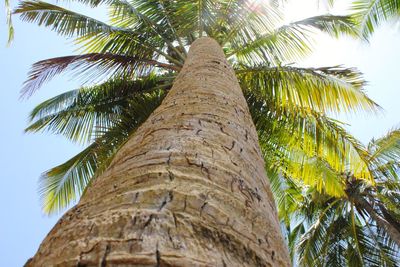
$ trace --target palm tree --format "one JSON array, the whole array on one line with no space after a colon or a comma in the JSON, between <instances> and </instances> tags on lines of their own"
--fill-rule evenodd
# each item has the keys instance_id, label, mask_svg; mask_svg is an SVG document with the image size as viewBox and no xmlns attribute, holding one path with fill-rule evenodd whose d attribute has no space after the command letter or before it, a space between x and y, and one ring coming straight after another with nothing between
<instances>
[{"instance_id":1,"label":"palm tree","mask_svg":"<svg viewBox=\"0 0 400 267\"><path fill-rule=\"evenodd\" d=\"M160 100L169 89L182 64L180 57L186 58L186 49L194 37L187 36L179 38L175 43L183 45L174 46L175 51L162 41L165 47L153 48L158 51L148 51L151 40L149 36L134 36L110 26L105 30L106 24L55 6L41 2L23 2L16 12L25 20L38 22L49 26L62 34L73 35L77 30L78 42L90 42L85 50L88 54L48 59L35 63L23 90L23 96L28 96L55 75L65 71L73 71L76 76L87 82L106 81L98 84L65 93L48 100L37 106L31 113L32 124L27 128L28 133L47 130L57 134L61 134L74 141L82 143L92 143L84 153L45 174L42 180L51 180L61 195L48 196L53 190L43 185L45 200L45 211L50 212L65 207L80 193L101 165L98 156L116 152L117 141L111 146L99 146L99 144L109 144L103 139L123 141L126 135L146 119L152 110L143 111L139 108L133 113L131 100L150 103L149 93L159 95ZM236 32L237 37L231 37L232 41L223 43L223 48L233 65L242 88L246 95L252 115L260 117L259 131L278 130L275 123L284 124L283 133L292 128L298 129L297 143L305 138L316 139L312 129L318 127L318 134L331 134L319 139L317 146L335 149L334 145L329 145L326 140L332 142L340 136L347 147L356 149L362 155L358 144L336 122L324 115L328 112L347 112L357 110L375 110L378 106L366 96L362 90L364 83L360 73L353 69L338 67L314 69L283 65L285 61L301 57L310 51L309 31L316 29L335 35L341 32L352 33L353 25L348 17L328 16L318 16L271 29L269 17L263 18L263 25L249 25L245 32ZM147 52L161 58L140 59L142 53ZM231 12L225 11L219 24L214 26L221 31L224 16L228 16ZM156 24L165 32L165 28L175 30L168 23L164 25ZM142 30L144 34L151 34L159 39L159 35L151 30ZM242 30L239 24L248 25L241 21L236 21L235 31ZM140 19L141 27L151 27L146 20ZM309 154L316 150L307 144ZM207 35L217 38L222 32ZM272 132L259 133L267 138ZM279 146L286 146L289 140L284 140ZM232 12L236 10L235 4L231 3ZM308 123L308 127L301 129L303 123ZM82 184L77 188L70 186L74 184ZM260 24L258 15L254 23ZM248 36L249 40L236 40ZM248 12L247 16L255 16L252 12ZM109 136L105 135L109 130L113 133ZM91 142L100 136L102 140ZM113 14L117 19L123 15ZM193 30L187 30L190 34L197 32ZM114 3L120 9L121 3ZM120 127L121 122L128 129ZM238 41L245 42L245 46L241 45ZM139 6L144 10L148 6ZM149 7L157 6L154 2ZM226 33L235 34L225 29ZM116 136L120 131L123 136ZM230 19L241 19L234 16ZM251 29L257 26L261 29ZM262 36L257 32L264 32ZM67 172L69 178L64 177Z\"/></svg>"},{"instance_id":2,"label":"palm tree","mask_svg":"<svg viewBox=\"0 0 400 267\"><path fill-rule=\"evenodd\" d=\"M367 145L370 161L370 168L376 181L376 185L369 184L349 172L341 173L346 183L345 195L341 197L334 197L318 193L314 188L307 188L301 183L289 178L285 179L275 176L272 187L278 203L282 221L286 229L285 233L289 241L292 259L299 262L303 266L399 266L400 256L399 252L400 244L400 213L399 209L400 195L399 167L400 161L400 131L397 129L390 132L385 136L377 140L373 140Z\"/></svg>"},{"instance_id":3,"label":"palm tree","mask_svg":"<svg viewBox=\"0 0 400 267\"><path fill-rule=\"evenodd\" d=\"M89 87L65 93L42 103L31 114L32 122L27 131L51 130L75 141L91 143L86 149L67 162L45 173L41 182L45 210L49 212L63 208L85 190L79 204L64 216L42 244L31 265L47 262L63 264L125 263L172 264L258 264L272 262L289 265L280 236L272 198L266 181L254 127L249 119L248 104L258 130L263 152L268 164L294 177L298 176L321 192L336 195L343 194L341 181L334 176L319 173L325 163L335 170L351 169L359 178L374 182L366 163L365 152L335 121L327 117L326 113L361 109L374 110L378 107L362 92L363 80L356 71L340 67L307 69L284 64L311 51L306 30L318 29L337 36L341 32L354 33L350 18L329 15L315 17L275 28L279 15L275 4L241 1L196 1L174 2L154 1L110 1L112 25L76 13L48 3L25 1L14 11L26 20L49 26L61 34L74 36L86 54L50 59L35 63L23 90L24 95L29 95L55 75L70 69L88 81L101 83ZM217 45L221 46L235 72L231 69ZM270 131L281 132L281 138L270 138ZM307 172L296 172L296 166L307 166ZM74 248L66 248L67 239L76 244ZM245 95L244 99L235 78L234 72ZM86 1L90 5L97 6L99 1ZM186 49L193 44L189 57ZM128 207L135 207L134 217ZM217 173L218 183L211 180ZM268 235L262 234L268 224ZM218 43L202 36L213 37ZM222 189L231 188L229 195Z\"/></svg>"}]
</instances>

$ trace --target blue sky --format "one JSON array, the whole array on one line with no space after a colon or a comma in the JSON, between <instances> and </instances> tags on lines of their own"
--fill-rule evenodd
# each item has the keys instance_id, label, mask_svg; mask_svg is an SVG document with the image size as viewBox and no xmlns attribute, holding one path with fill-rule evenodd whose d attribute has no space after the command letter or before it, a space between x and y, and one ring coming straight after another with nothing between
<instances>
[{"instance_id":1,"label":"blue sky","mask_svg":"<svg viewBox=\"0 0 400 267\"><path fill-rule=\"evenodd\" d=\"M0 155L1 172L0 177L1 184L0 202L2 213L0 224L0 238L3 242L0 246L0 266L22 266L25 262L36 250L40 242L55 223L58 216L48 218L41 213L37 191L37 183L40 173L47 169L60 163L78 151L78 147L69 143L62 138L48 135L38 135L24 134L23 130L26 125L29 112L39 102L55 94L74 87L64 79L57 79L51 85L46 87L28 101L18 101L19 90L29 68L30 64L38 60L50 57L68 54L72 52L62 39L47 31L40 30L37 26L25 24L21 25L16 19L15 24L17 32L15 41L10 48L4 48L6 34L4 25L0 24L0 59L1 86L0 95L0 122L2 126L0 144L2 151Z\"/></svg>"},{"instance_id":2,"label":"blue sky","mask_svg":"<svg viewBox=\"0 0 400 267\"><path fill-rule=\"evenodd\" d=\"M19 101L19 91L31 64L42 59L73 54L74 50L70 42L46 29L14 19L16 38L11 47L6 48L6 30L4 14L0 14L0 75L1 80L0 101L0 119L1 131L0 146L2 150L0 154L1 178L0 206L2 213L0 225L0 266L22 266L29 257L33 256L42 240L56 222L60 215L49 217L42 214L37 189L37 183L40 173L64 161L79 151L80 147L69 142L60 137L44 134L24 134L23 130L26 125L29 112L36 105L42 101L61 92L76 88L80 84L71 81L66 77L57 78L43 87L40 91L27 101ZM400 31L396 25L389 24L380 28L368 44L344 38L339 41L333 41L323 36L318 36L315 53L300 65L309 66L324 66L341 64L360 68L369 82L367 93L384 108L385 112L377 116L358 114L341 118L352 124L349 130L365 143L372 137L378 137L399 124L400 104L398 100L400 79L399 70L400 54L397 50L400 46ZM312 1L301 1L302 5L293 7L291 13L293 19L303 16L312 15L312 5L316 3ZM305 5L304 2L309 2L310 6Z\"/></svg>"}]
</instances>

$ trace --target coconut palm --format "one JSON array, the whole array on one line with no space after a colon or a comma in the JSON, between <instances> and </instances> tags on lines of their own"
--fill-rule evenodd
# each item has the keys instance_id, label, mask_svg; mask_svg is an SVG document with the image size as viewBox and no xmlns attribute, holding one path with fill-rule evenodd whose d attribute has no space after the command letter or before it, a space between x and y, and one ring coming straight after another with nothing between
<instances>
[{"instance_id":1,"label":"coconut palm","mask_svg":"<svg viewBox=\"0 0 400 267\"><path fill-rule=\"evenodd\" d=\"M272 188L276 194L281 212L281 219L286 229L286 233L290 246L292 258L303 266L397 266L400 259L399 249L400 245L400 214L399 210L400 192L399 172L400 154L400 133L397 128L380 139L371 141L368 146L368 150L370 157L370 168L377 184L372 185L356 178L354 174L350 172L341 173L346 183L345 196L339 197L334 197L318 193L314 188L307 188L302 184L290 178L275 177Z\"/></svg>"},{"instance_id":2,"label":"coconut palm","mask_svg":"<svg viewBox=\"0 0 400 267\"><path fill-rule=\"evenodd\" d=\"M61 72L72 71L77 78L83 78L85 82L107 81L62 94L40 104L31 113L32 124L27 128L28 132L47 130L81 143L90 143L106 133L123 119L118 116L131 108L129 98L140 98L150 92L164 92L168 91L187 54L187 48L196 36L200 37L199 30L178 27L182 33L177 37L177 29L170 23L179 24L179 19L166 17L167 7L149 1L130 4L125 2L113 2L112 20L117 25L130 22L133 26L144 28L137 37L130 29L118 28L47 3L39 2L22 2L14 13L21 14L22 19L44 24L65 35L78 35L77 40L87 54L49 59L35 63L22 92L24 96L29 96L45 82ZM255 105L258 112L262 112L263 125L259 124L260 131L265 131L279 120L282 125L287 121L286 130L297 126L300 140L305 134L300 128L303 122L309 123L309 127L320 127L321 134L333 134L321 139L317 145L335 150L335 146L327 144L325 140L331 138L330 143L338 136L343 136L348 149L359 149L359 145L333 120L325 116L327 112L346 112L358 110L375 110L378 106L362 92L364 82L360 73L353 69L338 67L311 69L282 64L310 53L310 30L317 29L336 36L341 32L353 33L353 25L348 17L330 16L319 16L274 28L278 15L277 8L258 4L257 11L261 13L255 17L252 6L243 9L251 23L230 15L244 8L236 3L226 4L225 14L207 14L212 18L221 20L211 25L207 21L207 35L221 40L222 47L233 65L242 88L248 97L250 106ZM86 157L87 162L78 161L83 157L75 157L75 160L47 172L43 177L45 205L48 212L64 207L80 193L101 164ZM181 12L193 6L170 7L169 16L181 16ZM132 113L128 120L141 121L145 116ZM102 154L88 148L93 157ZM49 188L44 185L48 182L59 189ZM64 185L59 183L66 183L68 194L63 193ZM273 11L272 16L264 17L267 11ZM313 141L316 133L307 133ZM309 153L316 151L315 147L309 147ZM206 12L217 12L207 7ZM160 42L159 47L151 42ZM82 184L77 189L73 184ZM49 197L54 191L59 192ZM64 195L63 200L58 194ZM227 26L235 28L228 30ZM266 132L262 136L271 134Z\"/></svg>"},{"instance_id":3,"label":"coconut palm","mask_svg":"<svg viewBox=\"0 0 400 267\"><path fill-rule=\"evenodd\" d=\"M238 79L258 131L261 147L268 166L273 166L280 172L303 180L320 192L336 196L343 195L345 183L335 172L350 170L359 178L373 183L373 176L367 165L367 153L338 123L327 116L327 112L335 112L377 109L377 105L364 94L362 77L357 71L341 67L319 68L304 68L287 64L310 53L309 33L316 29L336 36L340 33L354 34L353 25L348 17L325 15L294 22L288 25L279 26L279 10L275 2L243 1L181 1L177 2L155 1L119 1L103 2L110 6L111 23L108 24L49 3L25 1L15 11L22 19L50 27L62 35L73 36L85 54L49 59L35 63L23 90L23 95L27 97L55 75L69 70L92 85L59 95L40 104L31 114L32 123L26 131L49 130L78 142L90 143L85 150L65 163L45 173L41 179L41 190L45 211L51 212L65 207L89 187L77 207L66 216L74 217L99 196L101 185L112 183L113 170L125 169L119 164L129 160L128 154L146 148L153 149L150 144L132 143L147 131L156 132L151 125L164 119L158 111L167 109L167 104L180 106L180 115L185 116L184 106L190 109L205 92L175 102L170 95L178 97L182 84L190 83L186 78L203 80L207 85L207 77L190 76L191 67L181 68L196 62L188 58L187 48L200 37L192 56L201 62L199 54L207 58L203 43L210 44L211 56L218 58L198 67L207 70L212 66L223 74L220 78L229 84L229 79ZM243 159L236 153L247 153L252 146L238 148L240 141L257 140L247 122L240 135L231 140L226 139L218 145L227 153L235 153L228 169L235 169ZM37 258L50 248L51 240L60 239L58 251L52 254L53 260L65 247L61 246L68 237L85 233L70 232L63 218L40 248ZM265 197L272 201L268 189L261 194L255 189L248 186L251 181L232 177L231 188L237 183L240 192L246 196L246 206ZM103 246L107 257L114 242L134 242L143 239L101 240L91 247L95 252L85 259L73 257L67 263L99 262L98 250ZM240 253L233 253L242 260L250 260L250 265L266 259L257 249L252 249L245 256L241 239L231 233L229 238L235 237L232 253L236 248ZM157 208L160 213L165 205L182 198L184 194L175 188L166 195L145 195L153 199L161 201ZM198 154L184 157L188 166L200 168L202 175L210 178L213 168L205 161L197 162ZM160 177L168 176L170 181L175 181L176 177L182 178L182 172L170 169L171 157L169 153L162 170L158 169ZM258 240L259 246L270 241L282 248L273 222L263 218L263 222L275 236ZM211 200L206 201L210 189L200 193L200 217L217 204ZM230 69L215 49L215 43L201 36L211 37L218 41L235 72L236 78L229 73ZM225 232L211 230L201 225L200 230L219 245ZM230 114L228 120L216 121L222 134L237 119ZM146 213L139 219L143 220L142 233L159 215ZM228 93L220 103L208 98L206 103L230 106L236 98ZM269 260L287 264L283 248L282 253L268 252ZM192 239L183 239L192 245L192 251L203 250L203 260L216 258L205 252L206 248L192 244ZM161 261L159 246L151 241L156 263ZM221 260L225 265L239 262L228 255ZM232 107L239 118L242 111L246 118L246 109ZM171 91L158 109L147 119L169 90ZM242 169L238 172L259 172L263 167L252 169ZM207 133L198 128L192 135L197 136ZM101 1L83 1L93 6L100 5ZM222 91L225 87L213 77L213 81ZM237 217L248 222L254 219L243 217L236 212ZM210 113L206 123L218 115ZM141 191L123 188L135 192L136 200ZM242 164L260 162L255 158ZM179 126L191 130L190 123ZM221 142L210 137L206 142ZM232 209L226 224L235 213ZM118 171L122 177L132 175ZM154 138L167 138L156 133ZM121 184L113 184L114 192ZM158 139L161 146L167 140ZM147 158L146 165L155 159ZM152 155L142 151L140 155ZM84 212L96 212L93 208ZM192 155L193 146L187 153ZM179 138L179 134L168 138ZM193 170L185 170L189 175ZM82 255L82 247L77 250ZM163 148L169 151L170 145ZM170 242L175 243L170 235Z\"/></svg>"}]
</instances>

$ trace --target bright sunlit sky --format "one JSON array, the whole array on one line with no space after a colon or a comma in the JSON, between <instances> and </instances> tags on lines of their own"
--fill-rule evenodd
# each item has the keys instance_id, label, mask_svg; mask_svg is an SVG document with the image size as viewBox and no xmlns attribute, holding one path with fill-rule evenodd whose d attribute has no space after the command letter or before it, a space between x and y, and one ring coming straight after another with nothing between
<instances>
[{"instance_id":1,"label":"bright sunlit sky","mask_svg":"<svg viewBox=\"0 0 400 267\"><path fill-rule=\"evenodd\" d=\"M15 40L9 49L5 46L7 37L3 8L1 5L0 26L0 74L1 80L0 103L0 146L2 150L0 157L1 170L0 205L1 209L0 230L0 266L8 267L21 266L36 252L40 243L62 214L47 217L41 212L39 198L37 191L37 183L40 173L63 162L79 151L79 147L59 137L45 134L24 134L23 130L26 125L29 112L35 105L48 98L64 91L77 88L80 84L70 81L68 75L53 80L27 101L19 101L19 91L31 64L42 59L74 54L72 43L47 29L31 24L21 22L15 16L14 23L16 33ZM399 93L400 76L398 64L400 57L398 50L400 46L400 29L393 24L386 24L376 32L369 44L343 37L338 41L319 35L315 47L315 53L303 62L298 62L298 65L318 67L342 64L346 66L359 68L364 74L369 83L367 90L368 95L384 108L384 112L376 116L365 114L357 114L340 118L353 125L348 127L352 133L364 143L374 137L379 137L392 128L399 125L400 103L398 99ZM288 21L304 18L316 14L316 0L294 0L291 8L287 10ZM339 7L335 13L341 12L349 1L339 1ZM98 17L93 11L89 10L87 14ZM73 9L75 3L68 5Z\"/></svg>"}]
</instances>

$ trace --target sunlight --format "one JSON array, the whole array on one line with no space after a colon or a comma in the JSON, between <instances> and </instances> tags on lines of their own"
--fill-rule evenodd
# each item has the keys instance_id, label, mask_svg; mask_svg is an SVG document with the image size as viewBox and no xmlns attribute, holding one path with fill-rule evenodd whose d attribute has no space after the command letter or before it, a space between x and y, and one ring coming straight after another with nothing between
<instances>
[{"instance_id":1,"label":"sunlight","mask_svg":"<svg viewBox=\"0 0 400 267\"><path fill-rule=\"evenodd\" d=\"M350 2L343 0L336 0L334 6L330 7L326 1L321 1L317 4L318 0L304 0L300 1L292 0L287 1L289 4L285 6L284 15L285 23L290 23L290 22L318 15L326 14L330 13L331 14L344 14L347 10Z\"/></svg>"},{"instance_id":2,"label":"sunlight","mask_svg":"<svg viewBox=\"0 0 400 267\"><path fill-rule=\"evenodd\" d=\"M0 257L0 266L55 266L57 261L81 265L109 265L114 263L165 265L194 265L198 264L233 266L252 265L289 266L287 244L293 266L311 266L315 263L332 266L363 265L395 266L400 260L399 247L391 248L392 238L400 245L400 233L389 223L400 217L396 204L400 201L400 135L398 94L400 52L400 13L397 24L386 22L369 33L365 27L378 15L367 11L377 0L130 0L124 1L84 0L4 0L15 7L13 18L16 34L13 44L6 49L6 19L3 15L1 62L4 90L0 90L3 158L2 210L7 211L7 219L0 229L0 235L5 241L0 249L6 257ZM29 101L18 101L22 85L28 94L36 92ZM351 8L360 13L349 17ZM372 35L362 39L358 32Z\"/></svg>"}]
</instances>

